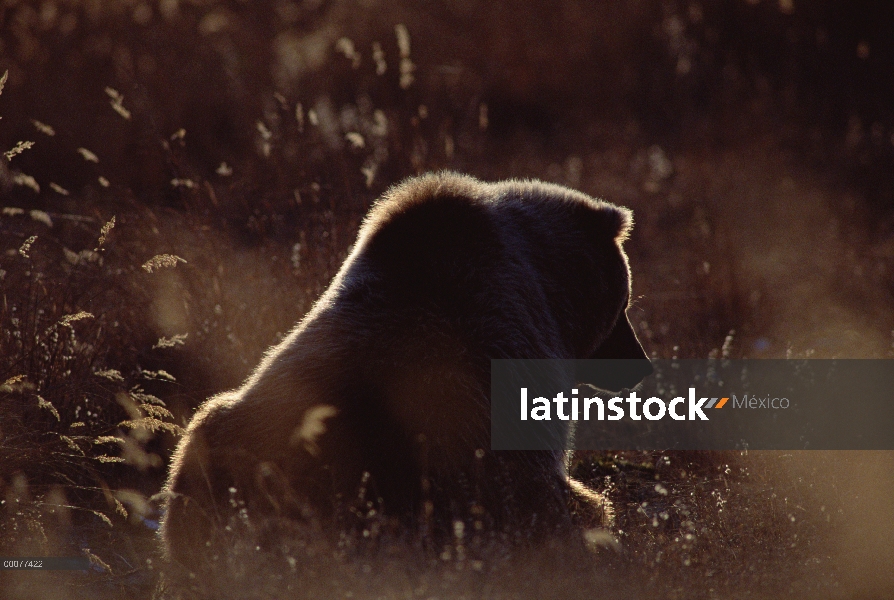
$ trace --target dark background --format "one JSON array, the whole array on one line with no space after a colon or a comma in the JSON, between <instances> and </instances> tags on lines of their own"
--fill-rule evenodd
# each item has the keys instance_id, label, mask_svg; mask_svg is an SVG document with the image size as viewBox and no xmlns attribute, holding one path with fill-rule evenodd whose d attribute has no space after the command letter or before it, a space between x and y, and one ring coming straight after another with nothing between
<instances>
[{"instance_id":1,"label":"dark background","mask_svg":"<svg viewBox=\"0 0 894 600\"><path fill-rule=\"evenodd\" d=\"M0 69L9 71L0 99L0 151L31 140L35 146L0 162L0 291L0 473L2 553L88 552L104 565L83 581L16 578L9 596L148 595L157 584L156 571L147 567L157 504L146 500L159 490L176 432L203 398L239 384L265 351L304 314L338 268L370 203L390 185L411 174L449 168L490 180L531 177L562 183L633 209L637 226L626 245L634 275L631 319L649 353L660 358L892 357L894 331L894 5L886 2L781 0L530 2L177 1L7 1L0 10ZM625 564L643 567L649 595L746 596L886 597L891 593L892 459L888 453L815 453L736 456L617 453L580 458L575 469L616 501ZM187 261L149 273L142 265L160 253ZM409 54L402 53L394 27L402 23L409 35ZM114 217L114 226L100 245L100 230ZM60 323L82 310L91 316Z\"/></svg>"}]
</instances>

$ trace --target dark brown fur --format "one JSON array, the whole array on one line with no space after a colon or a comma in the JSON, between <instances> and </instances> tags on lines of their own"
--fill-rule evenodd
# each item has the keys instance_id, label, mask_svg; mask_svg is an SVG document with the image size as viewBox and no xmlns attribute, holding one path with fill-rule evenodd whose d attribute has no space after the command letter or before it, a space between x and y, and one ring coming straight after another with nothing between
<instances>
[{"instance_id":1,"label":"dark brown fur","mask_svg":"<svg viewBox=\"0 0 894 600\"><path fill-rule=\"evenodd\" d=\"M328 530L346 526L346 516L376 508L408 528L421 527L435 535L457 521L481 520L498 531L535 535L568 527L572 497L586 503L581 486L570 486L557 452L490 452L489 358L646 358L624 314L629 295L629 272L621 244L630 231L630 212L560 186L518 181L488 184L458 174L444 173L411 179L389 191L369 212L352 251L327 291L284 341L272 349L242 388L210 399L197 412L173 457L168 484L169 499L161 533L168 557L193 569L226 548L221 534L243 508L248 519L283 518Z\"/></svg>"}]
</instances>

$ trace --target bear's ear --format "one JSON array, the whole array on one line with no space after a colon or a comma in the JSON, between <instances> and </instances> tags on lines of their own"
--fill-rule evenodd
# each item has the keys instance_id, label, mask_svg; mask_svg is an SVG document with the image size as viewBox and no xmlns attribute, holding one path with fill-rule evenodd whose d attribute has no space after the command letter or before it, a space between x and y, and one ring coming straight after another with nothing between
<instances>
[{"instance_id":1,"label":"bear's ear","mask_svg":"<svg viewBox=\"0 0 894 600\"><path fill-rule=\"evenodd\" d=\"M608 217L610 221L612 234L617 243L621 244L627 240L633 227L633 215L631 210L623 207L619 207L608 203L603 203L602 210L610 214Z\"/></svg>"}]
</instances>

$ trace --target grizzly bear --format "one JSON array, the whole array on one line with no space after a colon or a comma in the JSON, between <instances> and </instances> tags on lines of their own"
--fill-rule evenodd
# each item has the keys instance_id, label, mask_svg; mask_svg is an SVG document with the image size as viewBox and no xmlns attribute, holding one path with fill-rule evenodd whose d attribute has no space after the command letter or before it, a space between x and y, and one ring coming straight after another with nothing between
<instances>
[{"instance_id":1,"label":"grizzly bear","mask_svg":"<svg viewBox=\"0 0 894 600\"><path fill-rule=\"evenodd\" d=\"M311 523L315 531L332 532L349 528L353 517L379 513L398 527L436 537L463 523L524 538L565 531L572 522L569 506L594 495L566 476L562 452L490 450L490 358L641 358L646 369L632 380L617 383L632 388L648 371L648 362L625 314L630 294L629 268L622 244L631 229L631 212L561 186L533 181L484 182L447 171L413 178L390 189L369 211L350 254L322 297L282 342L272 348L240 389L211 398L196 412L171 461L161 535L167 557L193 571L227 553L227 534L236 520Z\"/></svg>"}]
</instances>

